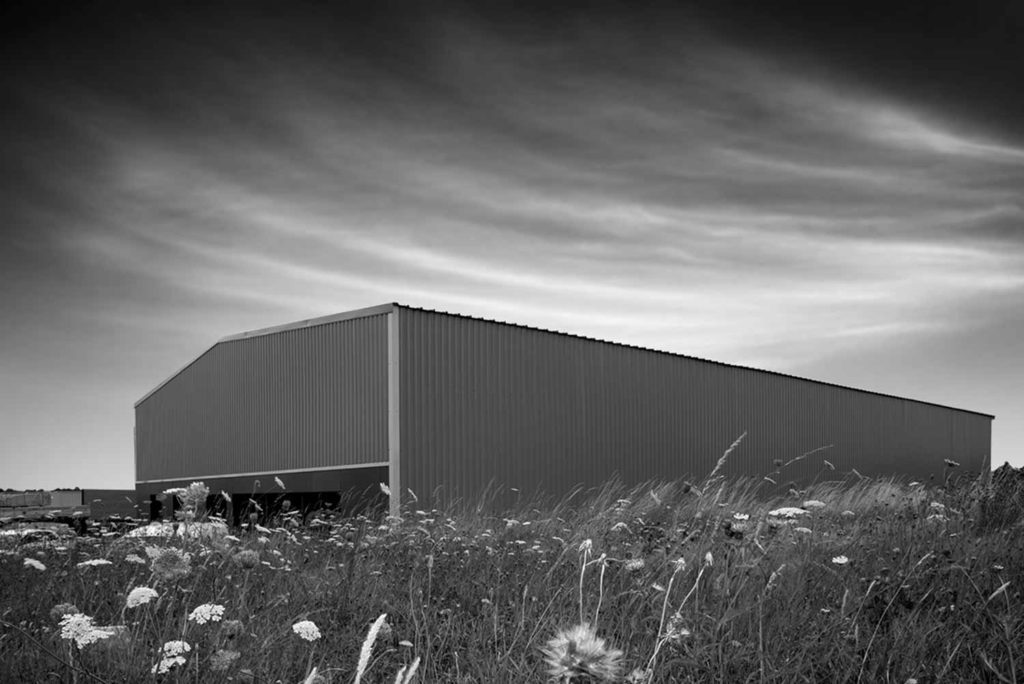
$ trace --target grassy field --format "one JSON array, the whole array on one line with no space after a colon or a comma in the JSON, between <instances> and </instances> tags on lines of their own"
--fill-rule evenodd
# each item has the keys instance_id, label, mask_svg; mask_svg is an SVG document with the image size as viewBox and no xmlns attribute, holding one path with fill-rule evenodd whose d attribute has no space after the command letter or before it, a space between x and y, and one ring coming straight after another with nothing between
<instances>
[{"instance_id":1,"label":"grassy field","mask_svg":"<svg viewBox=\"0 0 1024 684\"><path fill-rule=\"evenodd\" d=\"M21 545L0 551L0 678L1 682L525 682L570 681L693 682L1011 682L1024 680L1024 528L1020 523L1020 486L995 491L978 484L930 489L868 479L812 486L766 502L754 495L759 483L714 480L698 485L667 484L624 490L612 485L542 510L525 503L506 514L408 507L401 520L367 517L214 538L74 540L58 545Z\"/></svg>"}]
</instances>

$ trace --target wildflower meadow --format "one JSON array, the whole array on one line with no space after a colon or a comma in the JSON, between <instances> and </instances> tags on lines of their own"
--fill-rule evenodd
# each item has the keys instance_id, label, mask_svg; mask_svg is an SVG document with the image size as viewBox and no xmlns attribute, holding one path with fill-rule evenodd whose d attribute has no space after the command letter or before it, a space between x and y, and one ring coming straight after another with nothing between
<instances>
[{"instance_id":1,"label":"wildflower meadow","mask_svg":"<svg viewBox=\"0 0 1024 684\"><path fill-rule=\"evenodd\" d=\"M499 513L485 499L470 506L438 508L414 500L397 519L375 511L349 518L308 516L301 525L234 530L187 515L181 534L7 544L0 552L0 682L399 682L898 682L1016 682L1024 678L1020 656L1024 651L1024 536L1019 479L1010 489L951 477L933 487L853 476L766 496L764 480L653 484L627 489L613 483L552 503L527 502ZM175 493L192 512L205 488L199 483Z\"/></svg>"}]
</instances>

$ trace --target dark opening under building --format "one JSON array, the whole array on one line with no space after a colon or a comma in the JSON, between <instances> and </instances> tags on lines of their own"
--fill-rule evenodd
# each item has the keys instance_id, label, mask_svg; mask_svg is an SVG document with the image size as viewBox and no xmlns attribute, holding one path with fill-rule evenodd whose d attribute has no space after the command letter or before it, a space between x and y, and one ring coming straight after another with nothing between
<instances>
[{"instance_id":1,"label":"dark opening under building","mask_svg":"<svg viewBox=\"0 0 1024 684\"><path fill-rule=\"evenodd\" d=\"M901 475L923 481L942 474L944 458L959 462L964 472L989 471L992 415L679 355L533 328L390 304L225 337L136 403L136 483L140 503L155 501L159 492L197 480L239 497L271 488L277 476L293 494L335 492L388 483L393 511L414 492L422 501L476 500L485 488L560 496L577 487L598 486L614 476L624 483L706 477L726 448L745 431L747 436L726 462L724 474L759 476L772 472L774 459L786 461L820 447L830 447L793 464L782 476L797 483L820 475L826 458L839 474L855 469L864 476Z\"/></svg>"}]
</instances>

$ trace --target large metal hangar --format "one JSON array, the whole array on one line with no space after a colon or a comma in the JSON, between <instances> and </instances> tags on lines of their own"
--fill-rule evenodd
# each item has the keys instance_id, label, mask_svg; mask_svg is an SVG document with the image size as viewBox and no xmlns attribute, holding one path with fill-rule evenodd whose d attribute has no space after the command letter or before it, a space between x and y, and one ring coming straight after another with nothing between
<instances>
[{"instance_id":1,"label":"large metal hangar","mask_svg":"<svg viewBox=\"0 0 1024 684\"><path fill-rule=\"evenodd\" d=\"M293 496L311 497L388 483L392 509L415 496L426 502L476 501L485 489L560 497L577 487L598 486L614 477L625 483L707 476L726 448L742 433L747 435L723 466L725 476L762 476L774 470L773 462L828 447L790 465L781 476L796 483L821 476L826 458L838 475L855 470L865 476L897 475L922 480L942 476L945 458L960 463L962 472L989 471L992 415L675 354L511 324L393 304L388 304L225 337L136 403L136 484L140 503L156 506L161 491L199 480L239 498L270 490L279 477Z\"/></svg>"}]
</instances>

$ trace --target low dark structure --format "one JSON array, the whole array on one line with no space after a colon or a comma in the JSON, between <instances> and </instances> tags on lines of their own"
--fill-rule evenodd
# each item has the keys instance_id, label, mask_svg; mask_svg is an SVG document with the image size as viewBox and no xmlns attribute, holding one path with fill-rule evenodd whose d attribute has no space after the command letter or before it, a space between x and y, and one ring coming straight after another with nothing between
<instances>
[{"instance_id":1,"label":"low dark structure","mask_svg":"<svg viewBox=\"0 0 1024 684\"><path fill-rule=\"evenodd\" d=\"M225 337L136 403L136 491L144 507L157 508L160 491L200 480L245 502L253 492L279 498L278 477L291 494L314 502L320 494L362 489L380 482L390 485L393 511L414 492L421 500L475 500L487 486L524 495L541 492L560 497L578 486L596 486L615 476L628 485L651 479L701 478L709 473L725 449L743 432L747 436L724 465L725 475L763 475L800 454L832 445L789 466L782 476L797 482L822 475L824 457L840 473L854 469L864 476L900 475L920 480L943 476L944 458L958 462L963 471L989 471L992 415L664 352L476 318L391 304Z\"/></svg>"}]
</instances>

